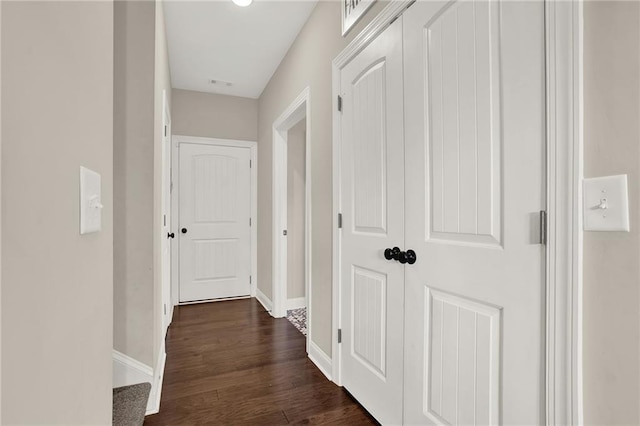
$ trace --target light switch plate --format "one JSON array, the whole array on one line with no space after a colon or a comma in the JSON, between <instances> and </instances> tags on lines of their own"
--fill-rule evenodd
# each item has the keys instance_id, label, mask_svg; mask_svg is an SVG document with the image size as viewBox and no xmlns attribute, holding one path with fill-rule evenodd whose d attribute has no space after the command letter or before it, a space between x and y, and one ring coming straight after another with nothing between
<instances>
[{"instance_id":1,"label":"light switch plate","mask_svg":"<svg viewBox=\"0 0 640 426\"><path fill-rule=\"evenodd\" d=\"M629 219L628 192L627 175L613 176L584 179L583 186L584 231L630 231Z\"/></svg>"},{"instance_id":2,"label":"light switch plate","mask_svg":"<svg viewBox=\"0 0 640 426\"><path fill-rule=\"evenodd\" d=\"M101 175L91 170L84 167L80 167L80 234L86 234L101 231L101 212L103 207L101 203Z\"/></svg>"}]
</instances>

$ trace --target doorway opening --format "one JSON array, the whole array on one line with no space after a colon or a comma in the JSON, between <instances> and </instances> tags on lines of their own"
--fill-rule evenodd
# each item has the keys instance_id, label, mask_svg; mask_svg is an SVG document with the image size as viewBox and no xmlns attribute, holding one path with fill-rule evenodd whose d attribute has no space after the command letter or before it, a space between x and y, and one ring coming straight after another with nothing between
<instances>
[{"instance_id":1,"label":"doorway opening","mask_svg":"<svg viewBox=\"0 0 640 426\"><path fill-rule=\"evenodd\" d=\"M310 91L307 87L290 105L273 124L273 254L273 307L272 316L277 317L286 317L289 310L294 323L303 323L299 328L306 328L307 344L308 350L310 338L312 288L311 283L311 186L310 144L311 140L310 111Z\"/></svg>"}]
</instances>

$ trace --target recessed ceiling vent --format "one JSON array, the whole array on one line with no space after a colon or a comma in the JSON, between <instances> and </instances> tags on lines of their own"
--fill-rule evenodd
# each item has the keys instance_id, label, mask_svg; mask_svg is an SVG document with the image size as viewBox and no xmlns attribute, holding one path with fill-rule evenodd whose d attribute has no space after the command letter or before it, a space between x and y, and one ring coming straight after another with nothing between
<instances>
[{"instance_id":1,"label":"recessed ceiling vent","mask_svg":"<svg viewBox=\"0 0 640 426\"><path fill-rule=\"evenodd\" d=\"M230 87L234 84L233 83L225 81L213 79L210 79L209 82L212 85L221 86L225 86Z\"/></svg>"}]
</instances>

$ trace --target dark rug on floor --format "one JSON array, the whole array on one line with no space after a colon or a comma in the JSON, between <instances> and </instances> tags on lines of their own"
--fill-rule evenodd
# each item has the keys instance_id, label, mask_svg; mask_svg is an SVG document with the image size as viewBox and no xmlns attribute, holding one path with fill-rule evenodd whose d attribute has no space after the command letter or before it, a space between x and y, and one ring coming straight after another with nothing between
<instances>
[{"instance_id":1,"label":"dark rug on floor","mask_svg":"<svg viewBox=\"0 0 640 426\"><path fill-rule=\"evenodd\" d=\"M114 426L143 426L149 394L151 389L151 383L141 383L113 389L113 410L112 417Z\"/></svg>"},{"instance_id":2,"label":"dark rug on floor","mask_svg":"<svg viewBox=\"0 0 640 426\"><path fill-rule=\"evenodd\" d=\"M306 336L307 332L306 315L306 308L298 308L300 309L287 310L287 320L293 324L302 334Z\"/></svg>"}]
</instances>

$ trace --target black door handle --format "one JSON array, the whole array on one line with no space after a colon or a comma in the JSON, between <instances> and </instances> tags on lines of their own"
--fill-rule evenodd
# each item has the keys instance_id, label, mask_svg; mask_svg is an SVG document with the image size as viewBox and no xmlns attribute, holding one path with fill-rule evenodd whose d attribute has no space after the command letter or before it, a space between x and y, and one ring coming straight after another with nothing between
<instances>
[{"instance_id":1,"label":"black door handle","mask_svg":"<svg viewBox=\"0 0 640 426\"><path fill-rule=\"evenodd\" d=\"M187 228L182 228L181 231L184 235L185 234L187 233Z\"/></svg>"},{"instance_id":2,"label":"black door handle","mask_svg":"<svg viewBox=\"0 0 640 426\"><path fill-rule=\"evenodd\" d=\"M392 248L394 249L389 248L385 249L384 254L384 255L387 260L398 260L398 257L401 252L399 248L397 247Z\"/></svg>"},{"instance_id":3,"label":"black door handle","mask_svg":"<svg viewBox=\"0 0 640 426\"><path fill-rule=\"evenodd\" d=\"M408 263L413 264L416 262L417 258L416 252L410 249L405 252L400 250L397 246L393 248L389 248L385 249L384 254L385 259L390 260L394 260L399 262L402 264Z\"/></svg>"},{"instance_id":4,"label":"black door handle","mask_svg":"<svg viewBox=\"0 0 640 426\"><path fill-rule=\"evenodd\" d=\"M171 238L171 239L175 238L175 233L168 233L167 236L167 238Z\"/></svg>"},{"instance_id":5,"label":"black door handle","mask_svg":"<svg viewBox=\"0 0 640 426\"><path fill-rule=\"evenodd\" d=\"M405 255L406 257L406 262L410 264L414 264L416 262L417 258L416 252L410 249L408 250L407 250Z\"/></svg>"}]
</instances>

